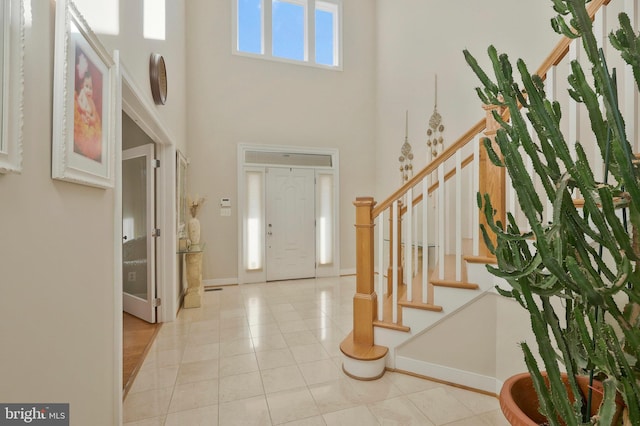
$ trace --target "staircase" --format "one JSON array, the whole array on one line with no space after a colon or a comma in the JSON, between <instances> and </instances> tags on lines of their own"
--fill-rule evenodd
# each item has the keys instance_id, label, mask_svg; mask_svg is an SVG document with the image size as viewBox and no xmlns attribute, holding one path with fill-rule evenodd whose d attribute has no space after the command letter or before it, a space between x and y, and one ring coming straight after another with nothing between
<instances>
[{"instance_id":1,"label":"staircase","mask_svg":"<svg viewBox=\"0 0 640 426\"><path fill-rule=\"evenodd\" d=\"M481 239L479 228L484 219L477 208L476 193L488 193L496 210L496 217L504 223L505 212L511 212L517 220L522 219L509 177L489 161L482 141L488 137L492 141L499 126L493 116L496 106L484 106L485 116L431 162L386 199L377 203L371 196L356 199L356 253L357 289L354 298L354 331L342 342L343 370L352 377L366 380L381 377L386 369L400 370L495 393L509 374L525 369L517 343L527 337L528 318L512 309L512 302L500 297L493 288L501 282L487 272L485 265L494 261ZM565 38L561 40L536 72L545 82L545 91L561 104L569 138L581 141L589 150L594 170L601 170L603 162L596 146L589 148L588 117L582 106L566 95L569 61L581 61L581 42ZM608 45L607 34L617 27L615 16L623 10L632 18L638 15L638 2L626 0L591 0L590 11L602 46ZM606 49L610 67L619 66L618 90L627 116L637 118L626 124L629 135L637 135L638 99L633 77L613 48ZM479 333L493 336L490 342L475 341ZM455 363L458 354L474 360ZM552 208L549 204L543 214L550 218ZM503 330L514 335L506 339L500 336ZM508 112L497 110L504 119L508 119ZM483 356L488 358L484 364L476 358ZM631 22L637 32L638 22ZM633 86L625 89L626 82Z\"/></svg>"}]
</instances>

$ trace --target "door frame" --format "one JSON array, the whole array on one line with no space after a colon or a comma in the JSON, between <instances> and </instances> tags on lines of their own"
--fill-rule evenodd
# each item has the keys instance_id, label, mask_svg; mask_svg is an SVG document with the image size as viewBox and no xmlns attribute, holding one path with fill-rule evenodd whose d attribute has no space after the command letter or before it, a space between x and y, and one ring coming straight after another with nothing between
<instances>
[{"instance_id":1,"label":"door frame","mask_svg":"<svg viewBox=\"0 0 640 426\"><path fill-rule=\"evenodd\" d=\"M156 228L156 217L157 207L155 199L156 193L156 180L155 175L156 169L153 164L155 159L155 144L150 143L125 150L123 150L122 159L123 162L130 159L144 157L147 175L146 182L146 222L147 226L146 239L146 246L147 260L146 264L147 274L147 298L144 300L141 298L128 293L123 290L123 311L127 312L150 323L157 323L157 309L154 305L154 300L157 296L156 275L156 246L155 241L156 237L153 234L153 229Z\"/></svg>"},{"instance_id":2,"label":"door frame","mask_svg":"<svg viewBox=\"0 0 640 426\"><path fill-rule=\"evenodd\" d=\"M114 306L113 319L114 329L113 338L114 356L118 373L113 382L114 408L114 417L122 424L123 404L122 398L123 388L122 371L123 367L122 324L122 165L122 128L121 111L126 112L149 136L156 144L156 158L161 161L161 166L156 175L156 188L158 192L156 198L157 211L156 224L163 232L156 242L157 267L156 271L157 295L164 301L157 312L157 322L165 322L174 320L177 312L176 296L171 294L176 292L175 283L177 266L175 224L176 219L175 198L175 140L167 130L150 99L136 84L120 59L118 51L114 51L114 60L118 69L118 77L116 87L116 128L115 169L114 173L115 183L113 190L114 203L114 277L113 288Z\"/></svg>"},{"instance_id":3,"label":"door frame","mask_svg":"<svg viewBox=\"0 0 640 426\"><path fill-rule=\"evenodd\" d=\"M340 207L339 202L340 198L339 187L339 150L334 148L325 148L239 143L237 153L237 180L238 208L237 212L238 230L238 250L237 254L238 264L238 283L266 282L266 255L264 247L262 253L262 268L251 272L245 268L245 248L246 230L244 225L245 221L246 209L245 201L246 191L245 172L250 171L265 173L267 167L305 168L311 168L315 169L316 181L319 174L331 174L333 178L333 206L332 210L334 227L332 248L333 256L333 262L328 265L316 265L316 277L329 276L340 276ZM245 161L248 151L253 151L266 153L331 155L331 166L321 166L284 165L250 162ZM266 186L266 180L263 180L262 193L263 207L265 202ZM263 230L266 212L263 210L262 219ZM318 195L316 183L316 201Z\"/></svg>"},{"instance_id":4,"label":"door frame","mask_svg":"<svg viewBox=\"0 0 640 426\"><path fill-rule=\"evenodd\" d=\"M144 131L155 144L155 154L160 163L160 168L156 169L156 227L161 230L161 234L156 240L156 274L157 292L156 297L161 299L161 304L157 312L157 322L169 322L175 320L178 308L175 281L177 277L177 260L176 249L177 245L175 225L176 221L175 188L176 166L176 155L175 140L165 128L155 108L136 85L124 66L122 69L122 110ZM122 158L122 147L121 142L119 146L120 158L116 164L120 169L117 198L121 203L122 195L122 178L121 174ZM121 211L118 218L122 221ZM121 244L121 229L119 239Z\"/></svg>"}]
</instances>

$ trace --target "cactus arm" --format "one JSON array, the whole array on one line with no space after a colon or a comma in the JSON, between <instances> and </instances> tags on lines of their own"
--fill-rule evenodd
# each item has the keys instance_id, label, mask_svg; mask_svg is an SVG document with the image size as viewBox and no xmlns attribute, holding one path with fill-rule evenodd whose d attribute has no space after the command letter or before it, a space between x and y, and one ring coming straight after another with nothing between
<instances>
[{"instance_id":1,"label":"cactus arm","mask_svg":"<svg viewBox=\"0 0 640 426\"><path fill-rule=\"evenodd\" d=\"M470 53L466 48L463 52L466 61L479 79L485 89L483 90L477 87L476 91L481 99L486 104L494 104L497 100L498 89L494 82L491 80L478 64L476 59ZM485 91L491 94L490 96L485 95ZM488 50L493 49L491 45Z\"/></svg>"},{"instance_id":2,"label":"cactus arm","mask_svg":"<svg viewBox=\"0 0 640 426\"><path fill-rule=\"evenodd\" d=\"M622 57L632 68L637 87L640 91L640 37L635 35L635 33L631 25L628 15L624 14L619 14L620 29L610 34L609 37L610 42L613 47L621 52Z\"/></svg>"},{"instance_id":3,"label":"cactus arm","mask_svg":"<svg viewBox=\"0 0 640 426\"><path fill-rule=\"evenodd\" d=\"M571 62L572 73L569 77L569 83L578 97L577 101L581 102L587 109L590 122L591 128L595 136L603 159L605 159L605 155L607 135L607 124L603 118L597 96L595 92L586 82L586 77L580 64L576 61Z\"/></svg>"},{"instance_id":4,"label":"cactus arm","mask_svg":"<svg viewBox=\"0 0 640 426\"><path fill-rule=\"evenodd\" d=\"M623 373L620 377L625 402L629 411L629 417L633 424L640 424L640 386L637 378L633 374L633 370L629 364L625 355L623 352L619 341L608 325L605 331L608 348L613 354L615 361L614 367L620 366Z\"/></svg>"},{"instance_id":5,"label":"cactus arm","mask_svg":"<svg viewBox=\"0 0 640 426\"><path fill-rule=\"evenodd\" d=\"M614 379L610 378L603 381L603 385L604 395L600 410L599 411L599 423L603 425L611 425L616 411L616 403L615 399L616 395L616 384Z\"/></svg>"},{"instance_id":6,"label":"cactus arm","mask_svg":"<svg viewBox=\"0 0 640 426\"><path fill-rule=\"evenodd\" d=\"M564 383L562 382L559 367L556 361L557 355L552 345L546 322L543 315L540 311L532 296L530 289L523 285L523 296L526 302L527 309L530 313L531 323L543 362L549 382L552 405L561 417L569 425L578 425L574 415ZM550 420L555 417L554 413L548 412L546 417Z\"/></svg>"},{"instance_id":7,"label":"cactus arm","mask_svg":"<svg viewBox=\"0 0 640 426\"><path fill-rule=\"evenodd\" d=\"M535 391L539 398L539 412L547 418L549 426L560 426L553 403L550 397L548 389L544 379L540 373L539 367L528 345L524 341L521 345L524 355L526 365L531 374L532 381Z\"/></svg>"},{"instance_id":8,"label":"cactus arm","mask_svg":"<svg viewBox=\"0 0 640 426\"><path fill-rule=\"evenodd\" d=\"M542 297L541 299L543 308L542 313L545 323L548 324L551 331L562 356L563 363L567 373L567 377L571 390L574 395L579 395L580 393L576 378L578 372L574 361L575 357L568 345L566 339L565 334L560 326L560 322L552 306L548 297ZM577 412L581 412L581 399L577 397L573 409Z\"/></svg>"}]
</instances>

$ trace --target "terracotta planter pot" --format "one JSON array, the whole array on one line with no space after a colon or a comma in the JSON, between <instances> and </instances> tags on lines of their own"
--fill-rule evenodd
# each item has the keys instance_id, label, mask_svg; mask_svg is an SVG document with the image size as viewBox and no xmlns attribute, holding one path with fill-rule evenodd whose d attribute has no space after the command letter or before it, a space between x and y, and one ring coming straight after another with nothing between
<instances>
[{"instance_id":1,"label":"terracotta planter pot","mask_svg":"<svg viewBox=\"0 0 640 426\"><path fill-rule=\"evenodd\" d=\"M505 417L512 426L537 426L547 424L547 419L539 413L539 404L537 395L533 386L533 382L529 373L523 373L510 377L504 384L500 393L500 403L501 409ZM602 401L602 385L599 381L594 381L593 386L594 389L592 402L591 415L596 414ZM588 393L589 383L588 377L579 376L578 379L578 385L585 398ZM618 394L618 409L614 418L613 425L618 424L621 417L624 404L622 399ZM563 374L563 380L568 387L566 375ZM570 397L573 401L573 396L569 390ZM546 377L545 372L541 373Z\"/></svg>"}]
</instances>

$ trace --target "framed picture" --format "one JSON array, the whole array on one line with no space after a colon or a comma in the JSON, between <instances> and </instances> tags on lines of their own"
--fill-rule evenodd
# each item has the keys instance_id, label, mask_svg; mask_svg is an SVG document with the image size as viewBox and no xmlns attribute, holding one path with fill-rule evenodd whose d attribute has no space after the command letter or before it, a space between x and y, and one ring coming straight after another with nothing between
<instances>
[{"instance_id":1,"label":"framed picture","mask_svg":"<svg viewBox=\"0 0 640 426\"><path fill-rule=\"evenodd\" d=\"M0 173L11 172L20 172L22 168L22 148L24 69L23 65L24 47L24 5L23 0L0 0L0 116Z\"/></svg>"},{"instance_id":2,"label":"framed picture","mask_svg":"<svg viewBox=\"0 0 640 426\"><path fill-rule=\"evenodd\" d=\"M52 158L52 178L104 188L113 187L117 114L116 109L117 68L114 60L106 51L77 9L71 0L56 0L56 7L53 125Z\"/></svg>"}]
</instances>

